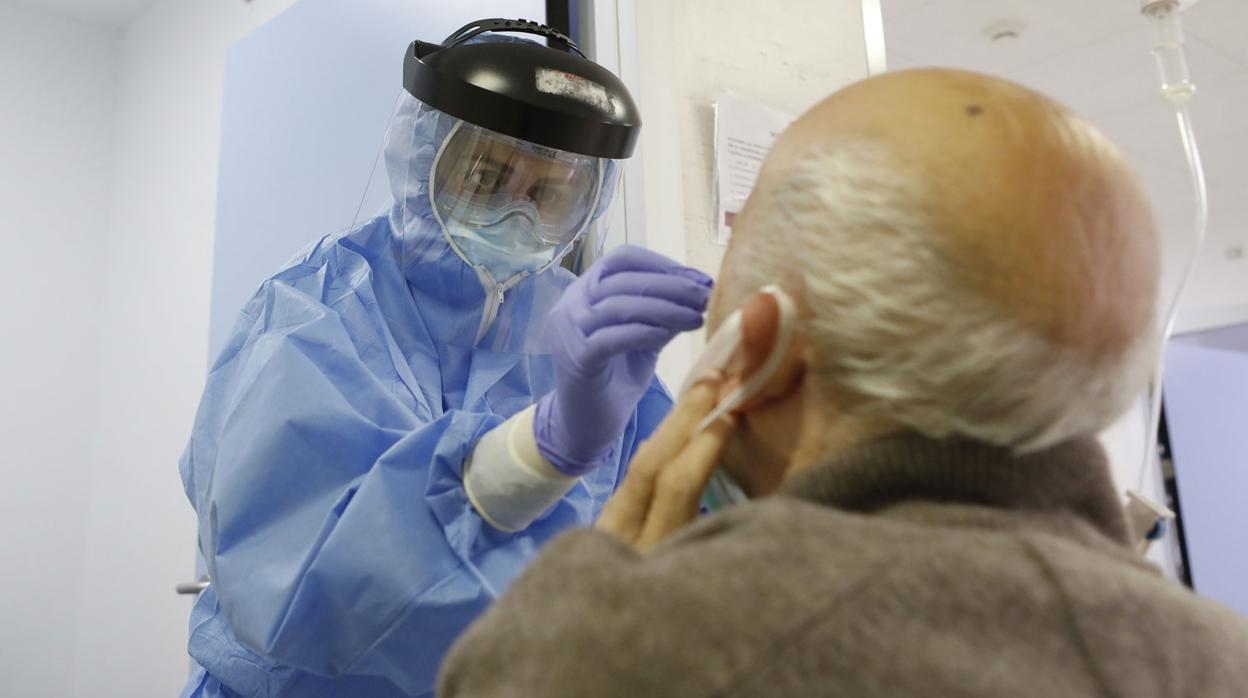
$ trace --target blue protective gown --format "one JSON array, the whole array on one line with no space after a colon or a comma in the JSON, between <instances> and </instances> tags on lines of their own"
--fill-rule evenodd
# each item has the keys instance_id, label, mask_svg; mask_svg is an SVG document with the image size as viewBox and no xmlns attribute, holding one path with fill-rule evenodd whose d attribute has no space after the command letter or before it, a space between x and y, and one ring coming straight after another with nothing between
<instances>
[{"instance_id":1,"label":"blue protective gown","mask_svg":"<svg viewBox=\"0 0 1248 698\"><path fill-rule=\"evenodd\" d=\"M227 346L213 365L180 470L186 492L199 517L199 546L213 581L192 612L189 652L200 667L186 687L185 696L421 696L432 691L440 661L460 632L505 588L546 541L569 527L591 524L614 489L636 445L653 431L672 403L656 380L640 403L609 464L584 477L559 503L524 531L506 535L483 524L462 489L462 464L478 438L553 388L553 363L518 326L538 322L552 291L570 284L573 275L556 267L511 287L488 334L476 337L486 295L478 275L447 247L428 211L427 161L445 133L446 118L406 98L395 118L407 139L388 136L387 159L395 202L389 212L353 230L322 239L262 286L245 307Z\"/></svg>"}]
</instances>

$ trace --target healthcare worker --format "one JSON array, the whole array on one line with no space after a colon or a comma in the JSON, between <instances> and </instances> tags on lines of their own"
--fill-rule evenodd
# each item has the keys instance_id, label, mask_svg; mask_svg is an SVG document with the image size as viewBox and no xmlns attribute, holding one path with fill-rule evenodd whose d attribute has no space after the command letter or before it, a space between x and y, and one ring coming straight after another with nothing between
<instances>
[{"instance_id":1,"label":"healthcare worker","mask_svg":"<svg viewBox=\"0 0 1248 698\"><path fill-rule=\"evenodd\" d=\"M199 518L199 546L211 579L192 613L189 649L197 667L184 696L418 696L430 694L440 660L462 629L498 595L547 540L566 528L591 523L619 481L631 454L668 411L671 400L653 377L657 351L676 334L700 326L711 279L648 251L627 247L600 259L578 278L560 263L591 256L614 191L616 160L630 156L640 126L635 107L623 84L551 29L523 21L489 20L468 25L440 45L414 42L405 56L404 93L386 136L385 156L394 201L382 215L352 230L323 238L263 285L245 307L224 351L212 367L180 473ZM550 37L550 47L502 35L477 36L486 30L521 31Z\"/></svg>"}]
</instances>

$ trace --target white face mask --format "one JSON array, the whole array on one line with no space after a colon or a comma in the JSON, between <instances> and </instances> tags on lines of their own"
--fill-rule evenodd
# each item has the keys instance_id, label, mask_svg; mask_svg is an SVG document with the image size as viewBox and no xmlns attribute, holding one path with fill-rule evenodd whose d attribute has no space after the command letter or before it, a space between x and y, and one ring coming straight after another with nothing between
<instances>
[{"instance_id":1,"label":"white face mask","mask_svg":"<svg viewBox=\"0 0 1248 698\"><path fill-rule=\"evenodd\" d=\"M795 302L778 286L769 285L759 290L775 297L779 310L779 322L775 340L768 356L754 373L720 402L698 425L695 432L700 432L720 418L755 396L778 371L792 344L796 314ZM705 349L691 370L680 391L682 395L690 389L697 380L713 370L724 370L742 343L742 311L738 310L728 317L708 342ZM748 499L745 494L720 465L713 475L703 495L703 506L711 512Z\"/></svg>"},{"instance_id":2,"label":"white face mask","mask_svg":"<svg viewBox=\"0 0 1248 698\"><path fill-rule=\"evenodd\" d=\"M535 273L549 265L556 251L552 248L536 249L522 245L527 235L521 230L508 230L508 228L522 228L523 224L514 225L510 220L486 230L479 230L456 223L447 223L446 232L461 252L461 256L473 267L485 267L497 283L505 283L521 273Z\"/></svg>"}]
</instances>

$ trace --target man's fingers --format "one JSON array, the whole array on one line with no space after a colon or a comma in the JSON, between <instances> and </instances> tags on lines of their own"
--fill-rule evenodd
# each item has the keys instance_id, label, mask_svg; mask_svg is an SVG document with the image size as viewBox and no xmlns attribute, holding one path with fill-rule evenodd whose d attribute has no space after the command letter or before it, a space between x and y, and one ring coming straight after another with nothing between
<instances>
[{"instance_id":1,"label":"man's fingers","mask_svg":"<svg viewBox=\"0 0 1248 698\"><path fill-rule=\"evenodd\" d=\"M595 525L597 529L603 530L616 536L625 542L631 544L637 539L649 508L652 495L654 478L653 473L645 472L631 467L621 485L608 501Z\"/></svg>"},{"instance_id":2,"label":"man's fingers","mask_svg":"<svg viewBox=\"0 0 1248 698\"><path fill-rule=\"evenodd\" d=\"M666 467L694 437L694 430L701 421L715 406L723 376L716 374L696 383L683 395L677 401L672 410L651 437L641 445L633 462L642 461L646 463L656 462L660 468Z\"/></svg>"},{"instance_id":3,"label":"man's fingers","mask_svg":"<svg viewBox=\"0 0 1248 698\"><path fill-rule=\"evenodd\" d=\"M693 437L693 431L707 413L714 407L719 391L718 385L722 380L722 375L714 374L697 383L676 402L672 410L651 436L639 445L629 465L625 483L632 477L644 475L651 478L670 463Z\"/></svg>"},{"instance_id":4,"label":"man's fingers","mask_svg":"<svg viewBox=\"0 0 1248 698\"><path fill-rule=\"evenodd\" d=\"M735 430L735 419L725 416L694 437L672 462L662 469L655 478L649 506L634 546L643 552L648 550L694 519L698 514L701 495L720 460Z\"/></svg>"},{"instance_id":5,"label":"man's fingers","mask_svg":"<svg viewBox=\"0 0 1248 698\"><path fill-rule=\"evenodd\" d=\"M712 375L694 385L677 403L655 433L640 445L635 453L623 482L608 502L598 520L596 527L616 535L630 544L634 544L641 532L652 505L657 479L661 473L675 462L680 453L695 437L693 430L714 405L719 391L720 375Z\"/></svg>"}]
</instances>

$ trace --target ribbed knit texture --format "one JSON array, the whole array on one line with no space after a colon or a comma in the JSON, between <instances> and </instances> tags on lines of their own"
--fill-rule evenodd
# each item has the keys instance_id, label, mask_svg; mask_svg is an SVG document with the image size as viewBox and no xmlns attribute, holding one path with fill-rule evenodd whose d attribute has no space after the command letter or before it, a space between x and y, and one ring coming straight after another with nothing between
<instances>
[{"instance_id":1,"label":"ribbed knit texture","mask_svg":"<svg viewBox=\"0 0 1248 698\"><path fill-rule=\"evenodd\" d=\"M856 447L792 479L781 494L702 519L644 557L600 531L567 533L549 546L504 596L462 637L443 666L438 694L441 698L518 696L627 698L658 696L753 696L783 698L818 696L1222 697L1248 696L1248 620L1163 578L1126 545L1126 523L1103 454L1094 440L1076 441L1022 457L982 444L900 436Z\"/></svg>"}]
</instances>

